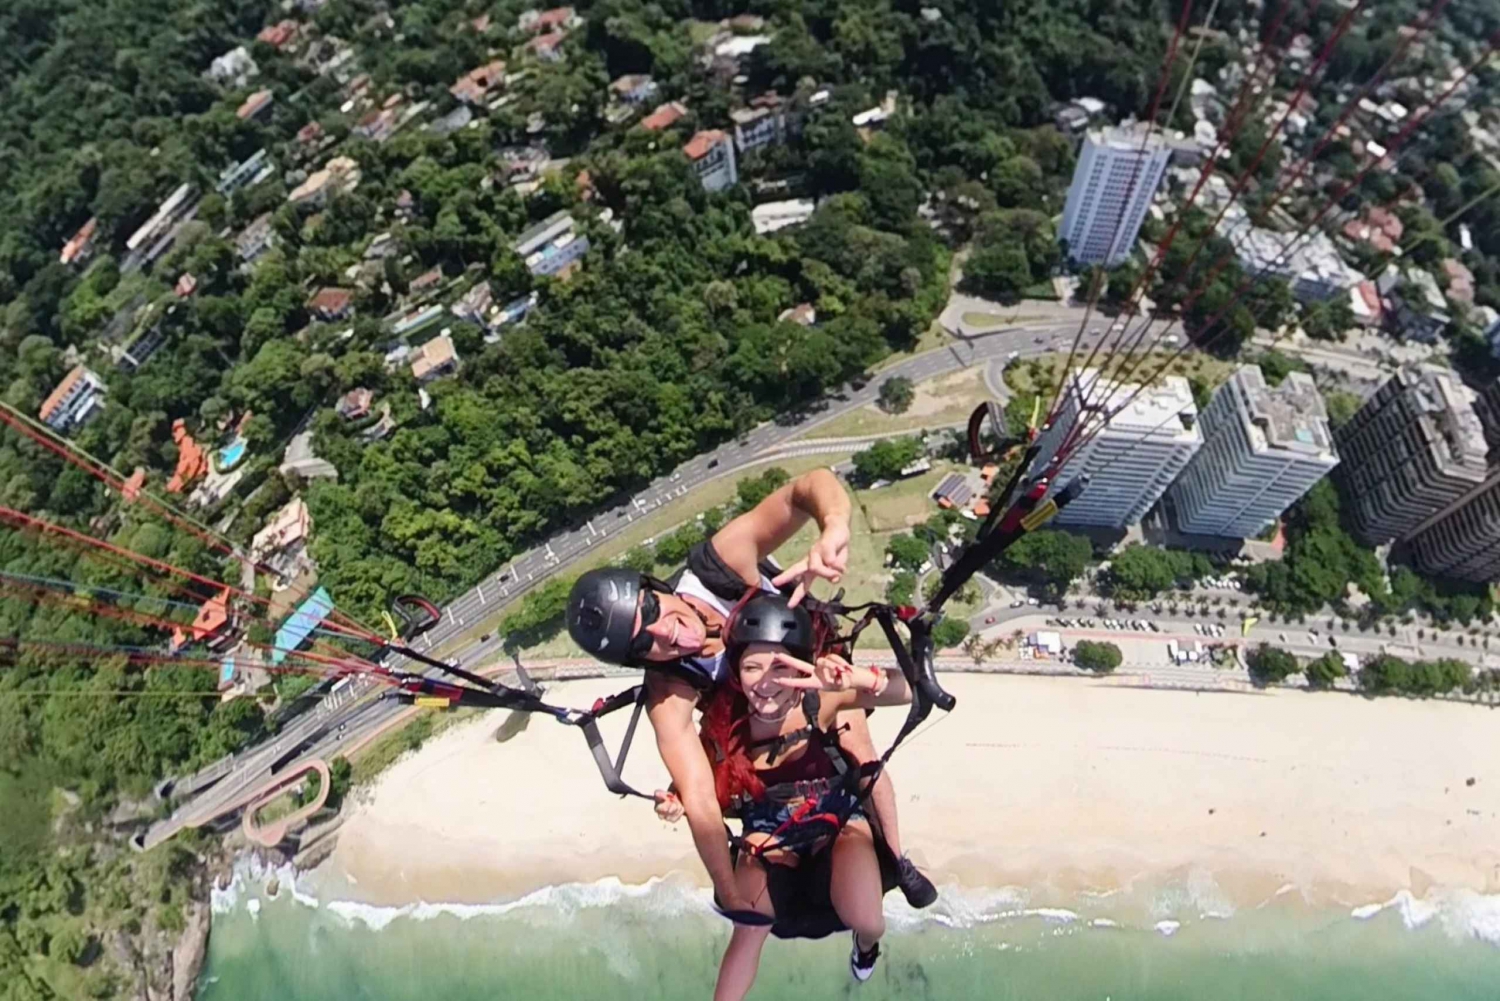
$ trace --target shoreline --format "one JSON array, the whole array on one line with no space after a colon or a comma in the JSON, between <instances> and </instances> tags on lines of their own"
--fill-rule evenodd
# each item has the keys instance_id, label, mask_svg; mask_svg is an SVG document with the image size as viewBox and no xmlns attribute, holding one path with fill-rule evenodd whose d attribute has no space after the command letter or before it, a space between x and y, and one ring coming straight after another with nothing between
<instances>
[{"instance_id":1,"label":"shoreline","mask_svg":"<svg viewBox=\"0 0 1500 1001\"><path fill-rule=\"evenodd\" d=\"M971 888L1022 887L1038 906L1063 905L1079 898L1199 884L1232 911L1292 895L1311 907L1359 908L1408 892L1417 898L1451 889L1500 894L1500 846L1492 836L1500 811L1500 781L1484 748L1494 746L1493 721L1470 706L1395 700L1367 702L1285 691L1227 699L1204 693L1136 690L1076 680L952 675L958 710L903 746L891 763L906 847L939 883ZM606 795L577 734L538 718L506 744L491 739L508 714L498 711L456 728L398 763L360 796L329 859L308 877L321 896L388 908L434 901L466 906L516 899L546 887L616 878L629 885L664 877L707 885L687 831L657 822L648 805ZM639 734L626 773L643 792L665 785L665 774L646 734ZM889 740L903 715L884 711L871 719L878 746ZM572 682L557 696L566 702L592 699L600 682ZM624 722L605 738L614 747Z\"/></svg>"}]
</instances>

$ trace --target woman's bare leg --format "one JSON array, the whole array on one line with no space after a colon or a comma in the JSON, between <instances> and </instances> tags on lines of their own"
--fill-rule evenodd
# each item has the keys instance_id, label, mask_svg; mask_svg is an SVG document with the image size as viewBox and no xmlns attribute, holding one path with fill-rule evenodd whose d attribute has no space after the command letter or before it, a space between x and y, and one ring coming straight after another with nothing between
<instances>
[{"instance_id":1,"label":"woman's bare leg","mask_svg":"<svg viewBox=\"0 0 1500 1001\"><path fill-rule=\"evenodd\" d=\"M846 826L831 849L833 853L830 895L833 906L841 921L855 932L860 949L868 950L878 942L885 932L882 901L883 893L881 874L870 828L866 822L855 819Z\"/></svg>"},{"instance_id":2,"label":"woman's bare leg","mask_svg":"<svg viewBox=\"0 0 1500 1001\"><path fill-rule=\"evenodd\" d=\"M744 926L736 924L722 959L714 994L714 1001L739 1001L747 995L754 983L762 949L770 931L769 927ZM763 863L742 852L736 867L736 881L741 894L758 912L768 916L775 916L767 888L767 878Z\"/></svg>"}]
</instances>

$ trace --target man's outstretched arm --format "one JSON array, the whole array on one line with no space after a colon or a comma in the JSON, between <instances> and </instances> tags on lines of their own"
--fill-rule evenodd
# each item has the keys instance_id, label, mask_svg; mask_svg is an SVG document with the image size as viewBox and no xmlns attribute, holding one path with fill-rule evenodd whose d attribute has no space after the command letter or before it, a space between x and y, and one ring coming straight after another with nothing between
<instances>
[{"instance_id":1,"label":"man's outstretched arm","mask_svg":"<svg viewBox=\"0 0 1500 1001\"><path fill-rule=\"evenodd\" d=\"M822 531L806 557L786 569L776 580L777 584L800 579L793 603L799 600L812 580L820 577L836 583L847 568L851 505L842 483L827 469L814 469L771 493L751 510L727 523L711 540L720 558L749 584L759 581L759 563L786 543L809 519L814 519Z\"/></svg>"},{"instance_id":2,"label":"man's outstretched arm","mask_svg":"<svg viewBox=\"0 0 1500 1001\"><path fill-rule=\"evenodd\" d=\"M669 773L687 819L697 851L723 907L728 910L749 910L749 905L740 899L721 811L717 798L712 770L693 721L697 693L686 683L648 673L646 679L648 692L647 715L654 729L659 753Z\"/></svg>"}]
</instances>

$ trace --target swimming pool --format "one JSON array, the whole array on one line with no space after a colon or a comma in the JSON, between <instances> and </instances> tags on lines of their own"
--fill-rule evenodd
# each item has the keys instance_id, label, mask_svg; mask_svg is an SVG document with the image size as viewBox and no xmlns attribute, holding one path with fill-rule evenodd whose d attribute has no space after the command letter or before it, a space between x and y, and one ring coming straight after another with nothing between
<instances>
[{"instance_id":1,"label":"swimming pool","mask_svg":"<svg viewBox=\"0 0 1500 1001\"><path fill-rule=\"evenodd\" d=\"M247 444L243 438L237 436L232 442L222 448L218 454L218 464L221 470L227 470L232 468L240 462L246 450Z\"/></svg>"}]
</instances>

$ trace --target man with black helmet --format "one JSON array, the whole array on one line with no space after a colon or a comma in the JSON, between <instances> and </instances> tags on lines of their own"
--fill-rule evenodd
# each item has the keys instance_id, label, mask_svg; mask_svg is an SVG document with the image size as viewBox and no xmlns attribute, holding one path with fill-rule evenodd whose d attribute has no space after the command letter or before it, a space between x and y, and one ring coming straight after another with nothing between
<instances>
[{"instance_id":1,"label":"man with black helmet","mask_svg":"<svg viewBox=\"0 0 1500 1001\"><path fill-rule=\"evenodd\" d=\"M656 734L657 746L685 812L698 853L726 910L747 910L738 892L710 767L692 715L702 694L726 678L722 627L731 606L752 585L771 592L795 582L791 603L799 602L815 578L837 583L847 568L850 504L843 486L830 471L819 469L805 474L773 492L756 507L726 524L710 539L692 549L685 568L671 584L624 568L605 568L582 574L571 592L565 618L571 636L584 650L607 662L646 668L647 713ZM874 789L870 806L893 853L901 860L900 887L912 906L924 907L936 900L936 888L901 854L894 796L887 769ZM822 530L806 556L782 572L767 560L811 518ZM863 712L848 712L847 748L860 762L877 758ZM675 794L658 791L659 802Z\"/></svg>"}]
</instances>

